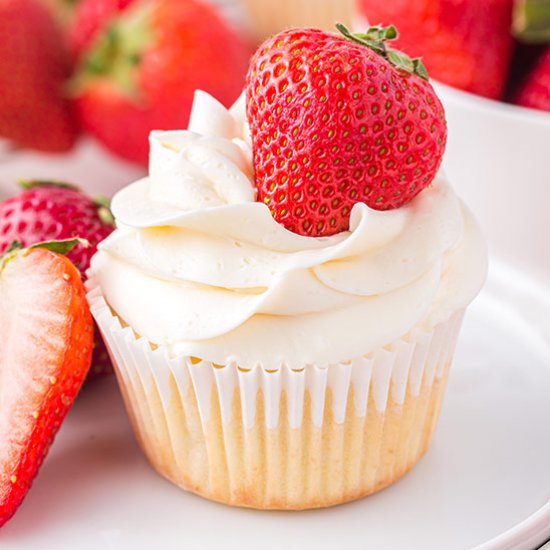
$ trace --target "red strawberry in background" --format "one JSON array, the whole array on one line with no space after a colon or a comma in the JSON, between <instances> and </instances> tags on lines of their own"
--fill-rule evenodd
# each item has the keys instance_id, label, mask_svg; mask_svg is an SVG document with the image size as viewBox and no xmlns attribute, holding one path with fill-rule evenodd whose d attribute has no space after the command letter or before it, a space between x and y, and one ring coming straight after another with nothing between
<instances>
[{"instance_id":1,"label":"red strawberry in background","mask_svg":"<svg viewBox=\"0 0 550 550\"><path fill-rule=\"evenodd\" d=\"M514 35L521 41L530 44L543 44L550 43L550 3L546 0L514 0L514 7L512 29Z\"/></svg>"},{"instance_id":2,"label":"red strawberry in background","mask_svg":"<svg viewBox=\"0 0 550 550\"><path fill-rule=\"evenodd\" d=\"M69 101L64 96L63 88L70 71L69 58L64 46L64 41L57 23L48 9L36 0L1 0L0 5L0 136L9 139L18 146L34 148L45 152L61 152L71 148L76 138L76 127L73 120Z\"/></svg>"},{"instance_id":3,"label":"red strawberry in background","mask_svg":"<svg viewBox=\"0 0 550 550\"><path fill-rule=\"evenodd\" d=\"M76 109L83 127L116 153L130 160L146 164L148 157L148 134L153 129L183 128L187 126L194 91L198 88L209 92L226 105L232 103L242 90L249 57L248 47L212 7L194 0L147 0L127 2L119 0L82 0L72 32L74 50L81 53L78 70L74 80Z\"/></svg>"},{"instance_id":4,"label":"red strawberry in background","mask_svg":"<svg viewBox=\"0 0 550 550\"><path fill-rule=\"evenodd\" d=\"M550 111L550 47L548 47L544 54L519 90L516 100L516 104L526 107L548 111Z\"/></svg>"},{"instance_id":5,"label":"red strawberry in background","mask_svg":"<svg viewBox=\"0 0 550 550\"><path fill-rule=\"evenodd\" d=\"M363 202L373 208L381 210L399 207L409 201L432 181L439 167L445 147L447 134L443 107L427 80L427 76L421 63L387 47L386 42L396 36L395 28L371 28L363 35L352 35L340 25L343 36L312 29L298 29L282 32L264 43L253 57L247 79L247 113L252 135L255 176L258 198L269 206L275 219L294 232L311 236L331 235L348 229L351 209L356 202Z\"/></svg>"},{"instance_id":6,"label":"red strawberry in background","mask_svg":"<svg viewBox=\"0 0 550 550\"><path fill-rule=\"evenodd\" d=\"M115 19L121 11L122 11L135 0L97 0L93 1L81 1L75 12L74 19L72 24L68 31L69 46L72 54L77 59L86 53L87 49L98 33L102 32L112 19Z\"/></svg>"},{"instance_id":7,"label":"red strawberry in background","mask_svg":"<svg viewBox=\"0 0 550 550\"><path fill-rule=\"evenodd\" d=\"M510 31L512 16L513 0L358 0L359 9L371 24L394 24L400 29L400 37L395 45L411 56L421 56L432 78L452 86L489 98L501 98L505 83L510 59L513 40Z\"/></svg>"},{"instance_id":8,"label":"red strawberry in background","mask_svg":"<svg viewBox=\"0 0 550 550\"><path fill-rule=\"evenodd\" d=\"M538 54L537 50L541 50L538 56L534 55L535 63L529 63L530 60L522 59L521 67L523 71L518 75L521 79L518 90L514 95L515 103L526 107L543 110L550 111L550 46L546 45L550 43L550 2L541 2L537 0L517 0L514 13L514 22L513 29L516 36L522 43L522 49Z\"/></svg>"},{"instance_id":9,"label":"red strawberry in background","mask_svg":"<svg viewBox=\"0 0 550 550\"><path fill-rule=\"evenodd\" d=\"M534 68L541 57L545 49L544 45L540 44L529 44L514 40L514 49L510 66L504 98L505 101L513 103L519 89L527 77Z\"/></svg>"},{"instance_id":10,"label":"red strawberry in background","mask_svg":"<svg viewBox=\"0 0 550 550\"><path fill-rule=\"evenodd\" d=\"M95 252L98 243L109 235L115 228L107 206L102 202L95 202L72 185L47 181L32 181L24 184L26 188L20 193L0 203L0 254L2 254L13 241L18 241L25 247L39 242L84 237L88 242L88 246L77 244L67 256L79 270L83 279L89 266L91 257ZM97 330L90 377L94 377L112 372L112 367L102 339Z\"/></svg>"},{"instance_id":11,"label":"red strawberry in background","mask_svg":"<svg viewBox=\"0 0 550 550\"><path fill-rule=\"evenodd\" d=\"M93 324L85 296L85 291L79 272L67 258L50 250L63 250L67 243L48 243L47 248L13 251L0 258L0 365L0 527L12 516L26 495L55 435L81 386L90 365L93 337Z\"/></svg>"}]
</instances>

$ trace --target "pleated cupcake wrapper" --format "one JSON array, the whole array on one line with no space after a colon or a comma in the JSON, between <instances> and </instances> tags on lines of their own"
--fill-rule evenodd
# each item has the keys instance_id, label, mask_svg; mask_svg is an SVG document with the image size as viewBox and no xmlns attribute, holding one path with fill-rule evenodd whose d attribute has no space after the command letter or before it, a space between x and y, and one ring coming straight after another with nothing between
<instances>
[{"instance_id":1,"label":"pleated cupcake wrapper","mask_svg":"<svg viewBox=\"0 0 550 550\"><path fill-rule=\"evenodd\" d=\"M182 487L223 502L263 508L302 508L335 504L370 493L388 484L411 468L427 449L438 416L447 376L463 315L462 309L429 332L416 328L404 337L368 355L325 367L309 365L293 370L283 365L275 372L266 370L260 365L247 369L233 363L219 365L187 356L170 357L166 347L152 345L129 327L124 327L105 302L99 289L91 279L88 297L92 312L111 352L126 405L139 441L156 469Z\"/></svg>"},{"instance_id":2,"label":"pleated cupcake wrapper","mask_svg":"<svg viewBox=\"0 0 550 550\"><path fill-rule=\"evenodd\" d=\"M355 11L355 0L276 0L240 0L249 16L251 30L262 40L267 38L271 35L291 27L313 27L336 32L335 23L340 22L350 25Z\"/></svg>"}]
</instances>

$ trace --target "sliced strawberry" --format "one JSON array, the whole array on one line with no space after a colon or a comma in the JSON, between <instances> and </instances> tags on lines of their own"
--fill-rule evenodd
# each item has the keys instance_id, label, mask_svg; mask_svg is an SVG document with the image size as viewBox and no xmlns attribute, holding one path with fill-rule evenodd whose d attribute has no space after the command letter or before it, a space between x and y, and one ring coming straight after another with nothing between
<instances>
[{"instance_id":1,"label":"sliced strawberry","mask_svg":"<svg viewBox=\"0 0 550 550\"><path fill-rule=\"evenodd\" d=\"M6 254L0 262L0 382L0 527L12 516L26 495L55 435L81 386L89 369L93 342L93 325L85 297L85 292L79 272L66 257L44 248L34 248Z\"/></svg>"},{"instance_id":2,"label":"sliced strawberry","mask_svg":"<svg viewBox=\"0 0 550 550\"><path fill-rule=\"evenodd\" d=\"M20 182L24 190L0 203L0 255L15 240L26 246L47 240L55 240L72 238L76 236L84 236L88 242L88 246L77 245L67 256L80 271L84 280L91 258L95 252L98 244L112 232L114 224L106 199L91 199L76 187L66 183L51 181L26 181ZM100 334L97 329L92 364L88 378L92 378L113 372L111 362Z\"/></svg>"}]
</instances>

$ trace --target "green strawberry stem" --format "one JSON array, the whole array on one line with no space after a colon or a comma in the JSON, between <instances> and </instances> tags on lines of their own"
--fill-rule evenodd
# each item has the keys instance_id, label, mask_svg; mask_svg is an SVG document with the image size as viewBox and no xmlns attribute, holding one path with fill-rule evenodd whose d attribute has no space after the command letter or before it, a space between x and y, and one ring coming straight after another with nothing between
<instances>
[{"instance_id":1,"label":"green strawberry stem","mask_svg":"<svg viewBox=\"0 0 550 550\"><path fill-rule=\"evenodd\" d=\"M58 254L67 255L75 246L80 245L84 247L89 247L89 242L85 239L77 238L47 241L34 244L26 248L23 248L21 242L16 240L10 243L2 255L0 255L0 273L5 266L5 265L17 255L21 253L26 254L32 250L42 248Z\"/></svg>"},{"instance_id":2,"label":"green strawberry stem","mask_svg":"<svg viewBox=\"0 0 550 550\"><path fill-rule=\"evenodd\" d=\"M364 33L352 33L341 23L337 23L336 27L342 34L346 38L369 48L385 59L394 66L399 69L409 73L414 74L427 81L429 80L427 71L420 58L411 58L404 53L387 47L386 42L394 40L399 36L397 30L394 26L382 27L377 26L371 27Z\"/></svg>"},{"instance_id":3,"label":"green strawberry stem","mask_svg":"<svg viewBox=\"0 0 550 550\"><path fill-rule=\"evenodd\" d=\"M99 78L109 80L115 83L121 91L132 97L137 97L139 93L138 87L134 77L136 69L146 48L152 43L154 35L151 29L150 16L152 8L150 4L137 2L136 7L127 9L117 18L110 23L105 32L101 33L89 51L80 62L73 78L69 84L69 93L76 96L86 85L90 80Z\"/></svg>"},{"instance_id":4,"label":"green strawberry stem","mask_svg":"<svg viewBox=\"0 0 550 550\"><path fill-rule=\"evenodd\" d=\"M56 180L32 180L20 179L17 183L19 187L28 190L35 188L42 187L54 187L66 189L78 190L77 186L62 181Z\"/></svg>"},{"instance_id":5,"label":"green strawberry stem","mask_svg":"<svg viewBox=\"0 0 550 550\"><path fill-rule=\"evenodd\" d=\"M546 43L550 42L550 0L516 0L514 9L513 26L513 34L520 40L527 43Z\"/></svg>"},{"instance_id":6,"label":"green strawberry stem","mask_svg":"<svg viewBox=\"0 0 550 550\"><path fill-rule=\"evenodd\" d=\"M89 242L85 239L80 238L76 237L76 238L57 240L45 241L38 243L32 245L27 248L28 251L41 248L48 250L55 253L64 255L70 252L75 246L80 245L86 248L89 246Z\"/></svg>"},{"instance_id":7,"label":"green strawberry stem","mask_svg":"<svg viewBox=\"0 0 550 550\"><path fill-rule=\"evenodd\" d=\"M13 240L8 246L2 256L2 257L11 253L18 250L22 249L22 245L20 241L16 240Z\"/></svg>"}]
</instances>

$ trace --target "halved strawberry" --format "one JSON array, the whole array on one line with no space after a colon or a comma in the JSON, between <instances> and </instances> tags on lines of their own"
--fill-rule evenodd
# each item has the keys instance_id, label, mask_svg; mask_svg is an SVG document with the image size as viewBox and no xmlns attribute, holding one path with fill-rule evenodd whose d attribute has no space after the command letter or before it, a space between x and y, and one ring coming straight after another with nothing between
<instances>
[{"instance_id":1,"label":"halved strawberry","mask_svg":"<svg viewBox=\"0 0 550 550\"><path fill-rule=\"evenodd\" d=\"M89 247L76 246L67 256L80 271L84 281L91 258L96 251L97 245L114 230L114 222L105 198L92 199L76 187L66 183L46 180L20 181L24 190L0 203L0 255L14 241L20 242L24 247L44 241L65 239L81 236L87 239ZM111 362L102 339L97 330L92 366L88 378L92 379L113 372Z\"/></svg>"},{"instance_id":2,"label":"halved strawberry","mask_svg":"<svg viewBox=\"0 0 550 550\"><path fill-rule=\"evenodd\" d=\"M54 437L82 384L90 365L93 342L93 326L80 273L69 260L55 251L65 252L68 246L76 244L74 240L55 243L46 243L24 250L13 250L0 258L0 527L12 516L26 495Z\"/></svg>"}]
</instances>

